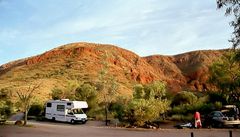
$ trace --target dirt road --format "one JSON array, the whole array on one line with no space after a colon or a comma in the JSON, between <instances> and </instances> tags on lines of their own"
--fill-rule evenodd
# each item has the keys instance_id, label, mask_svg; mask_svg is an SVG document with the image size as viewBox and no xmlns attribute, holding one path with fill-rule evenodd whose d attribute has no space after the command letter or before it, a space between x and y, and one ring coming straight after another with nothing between
<instances>
[{"instance_id":1,"label":"dirt road","mask_svg":"<svg viewBox=\"0 0 240 137\"><path fill-rule=\"evenodd\" d=\"M191 137L191 132L193 132L195 137L229 137L229 129L163 129L151 130L136 129L116 128L110 128L102 126L100 123L90 121L84 125L78 124L80 125L72 125L65 123L38 122L30 122L31 127L22 127L11 125L0 125L0 137L55 137L110 137ZM240 137L240 129L231 129L233 137Z\"/></svg>"}]
</instances>

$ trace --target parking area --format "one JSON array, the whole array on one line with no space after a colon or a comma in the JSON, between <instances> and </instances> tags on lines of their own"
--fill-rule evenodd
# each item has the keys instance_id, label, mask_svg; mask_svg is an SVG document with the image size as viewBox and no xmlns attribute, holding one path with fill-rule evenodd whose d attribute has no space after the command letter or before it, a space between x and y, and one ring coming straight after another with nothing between
<instances>
[{"instance_id":1,"label":"parking area","mask_svg":"<svg viewBox=\"0 0 240 137\"><path fill-rule=\"evenodd\" d=\"M232 132L232 137L240 137L240 129L159 129L153 130L149 129L129 128L107 127L103 126L102 122L96 121L90 121L86 124L81 124L73 125L65 123L42 122L29 121L29 127L21 127L13 125L0 125L0 137L24 137L28 136L41 137L70 137L112 137L144 137L148 136L149 137L191 137L191 133L193 133L194 137L229 137L229 130L233 131Z\"/></svg>"}]
</instances>

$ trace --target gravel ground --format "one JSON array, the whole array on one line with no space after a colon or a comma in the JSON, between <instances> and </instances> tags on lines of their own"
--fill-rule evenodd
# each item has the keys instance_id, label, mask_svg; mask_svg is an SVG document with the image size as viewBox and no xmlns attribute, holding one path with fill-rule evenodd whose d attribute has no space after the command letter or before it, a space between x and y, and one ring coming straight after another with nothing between
<instances>
[{"instance_id":1,"label":"gravel ground","mask_svg":"<svg viewBox=\"0 0 240 137\"><path fill-rule=\"evenodd\" d=\"M240 129L158 129L154 130L146 129L140 129L136 128L130 129L125 128L107 127L103 126L103 122L90 121L86 124L83 125L81 124L72 125L67 123L40 122L30 121L28 127L21 127L13 125L0 125L0 137L57 137L112 137L191 137L191 132L193 132L195 137L229 137L229 130L233 131L232 132L233 137L240 137Z\"/></svg>"}]
</instances>

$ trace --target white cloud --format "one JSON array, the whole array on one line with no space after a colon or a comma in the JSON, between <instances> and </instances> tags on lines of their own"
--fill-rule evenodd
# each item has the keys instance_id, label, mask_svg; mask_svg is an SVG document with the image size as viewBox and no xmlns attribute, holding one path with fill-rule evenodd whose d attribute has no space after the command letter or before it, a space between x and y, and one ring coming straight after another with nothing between
<instances>
[{"instance_id":1,"label":"white cloud","mask_svg":"<svg viewBox=\"0 0 240 137\"><path fill-rule=\"evenodd\" d=\"M11 12L11 21L4 23L5 28L0 30L1 42L13 47L21 47L16 50L29 53L25 55L36 54L52 48L61 44L80 41L85 41L115 44L144 56L154 54L177 54L181 52L185 52L191 50L211 48L221 48L228 44L227 40L230 36L230 30L226 19L221 11L216 11L215 3L213 1L209 2L182 0L163 1L157 0L138 0L124 1L120 0L108 1L73 1L60 1L56 5L55 1L46 1L38 2L27 0L20 3L19 7L11 7L11 9L17 9L24 5L26 9L22 8L21 13ZM5 11L1 14L7 15L10 13ZM28 49L35 50L32 53ZM18 17L20 14L25 16ZM16 21L14 17L19 18Z\"/></svg>"}]
</instances>

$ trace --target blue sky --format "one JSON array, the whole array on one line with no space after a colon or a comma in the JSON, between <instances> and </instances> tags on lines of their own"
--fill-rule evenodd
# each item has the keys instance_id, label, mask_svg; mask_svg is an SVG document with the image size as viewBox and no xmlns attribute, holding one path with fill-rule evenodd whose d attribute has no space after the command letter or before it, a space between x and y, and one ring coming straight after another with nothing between
<instances>
[{"instance_id":1,"label":"blue sky","mask_svg":"<svg viewBox=\"0 0 240 137\"><path fill-rule=\"evenodd\" d=\"M82 41L89 42L113 44L132 51L141 56L146 56L155 54L172 55L194 50L207 49L219 49L231 47L228 41L231 36L232 28L229 27L229 18L224 16L224 10L216 10L216 1L214 0L121 0L0 0L0 64L2 64L18 59L40 54L55 47L69 43Z\"/></svg>"}]
</instances>

